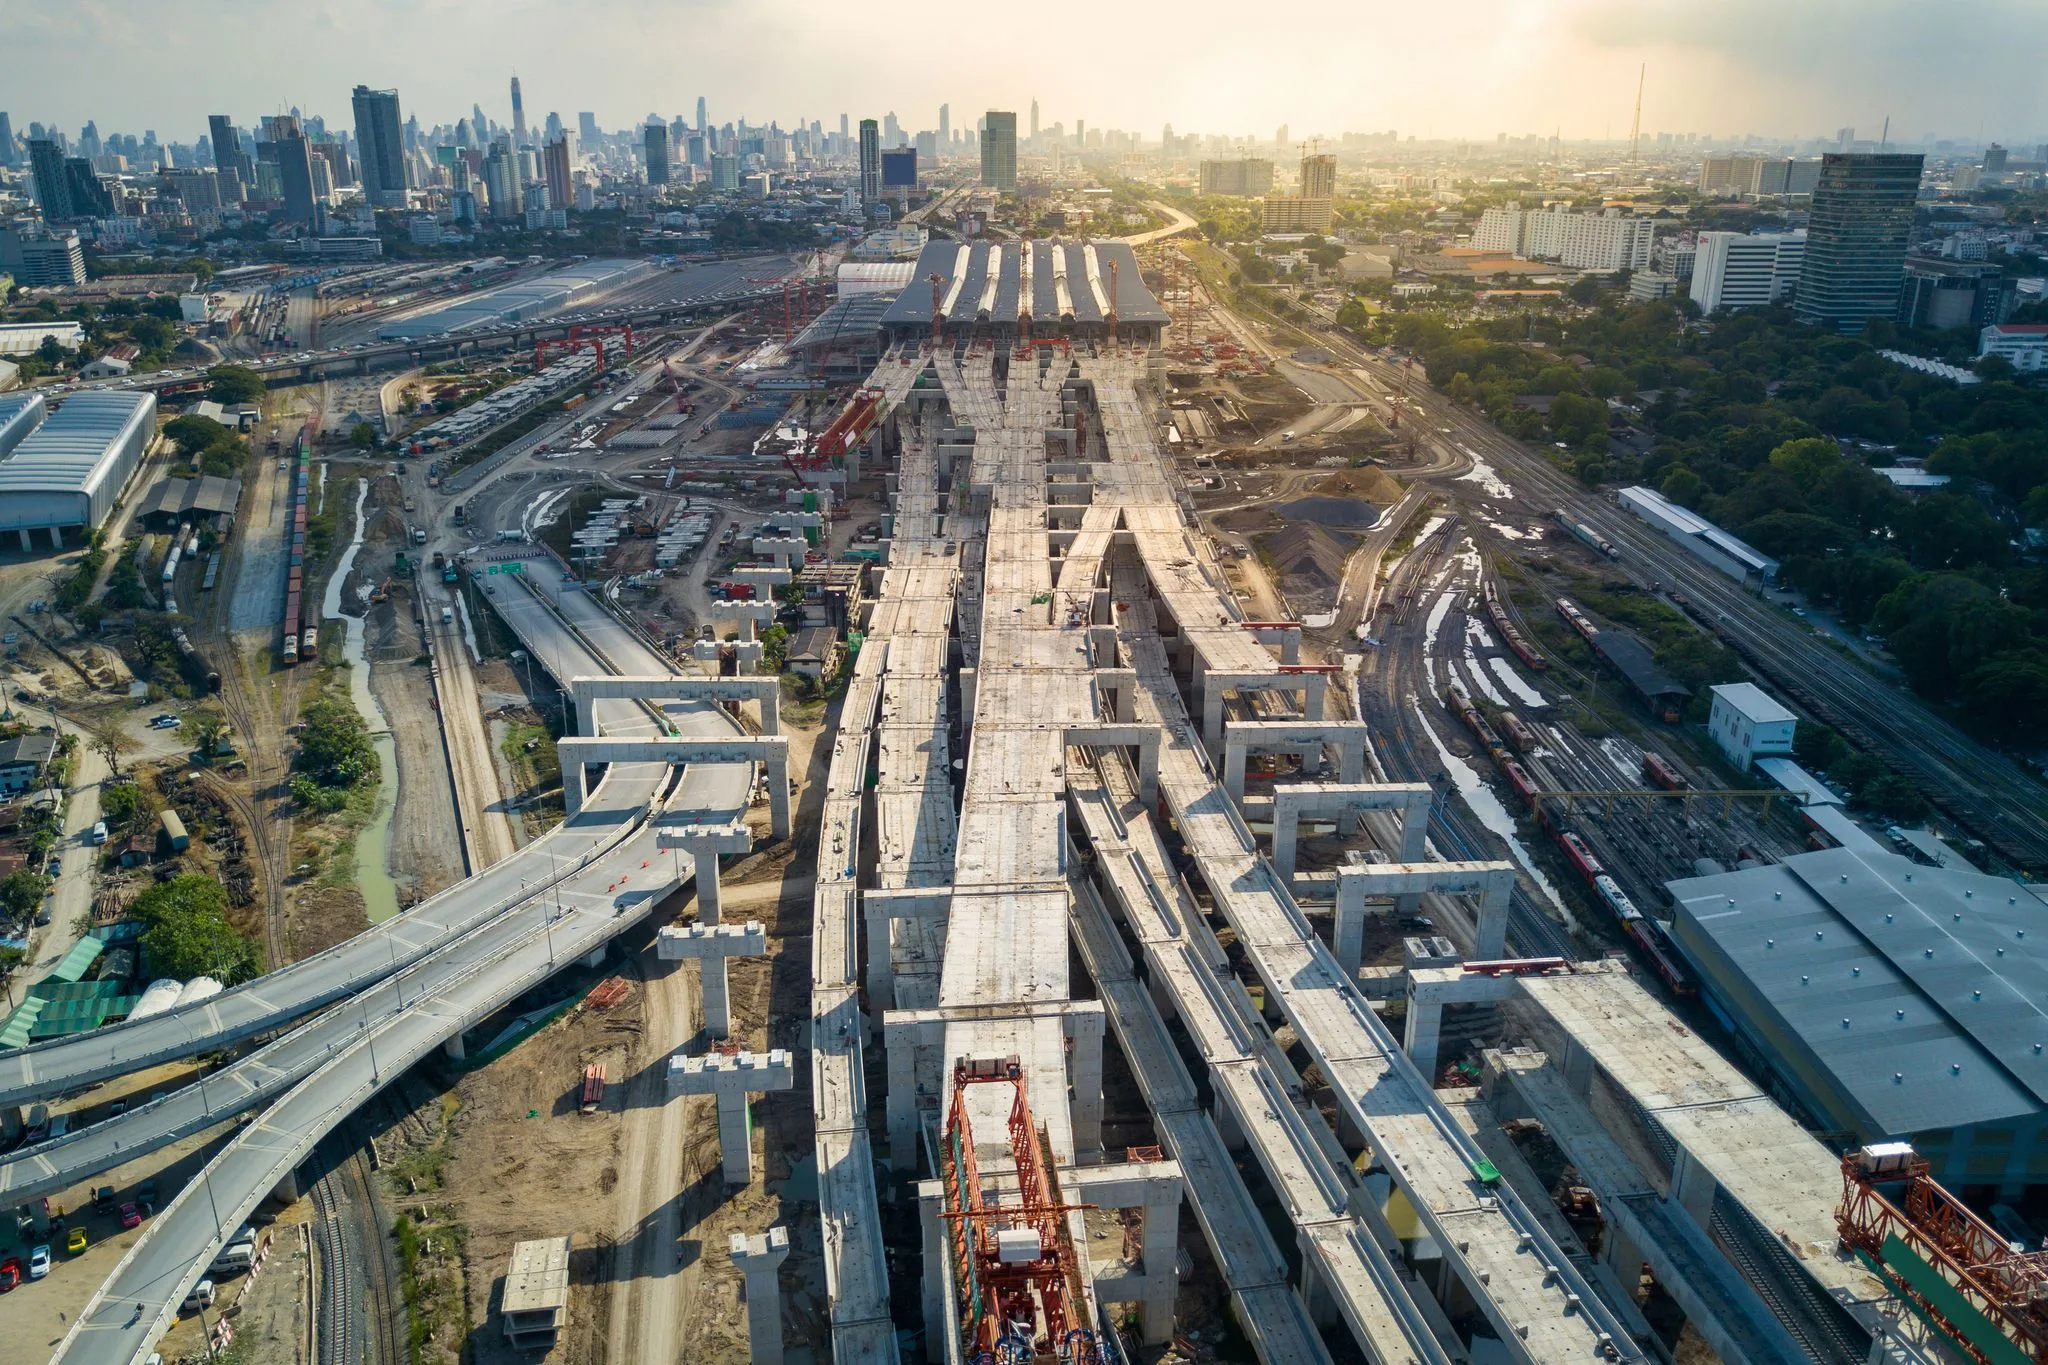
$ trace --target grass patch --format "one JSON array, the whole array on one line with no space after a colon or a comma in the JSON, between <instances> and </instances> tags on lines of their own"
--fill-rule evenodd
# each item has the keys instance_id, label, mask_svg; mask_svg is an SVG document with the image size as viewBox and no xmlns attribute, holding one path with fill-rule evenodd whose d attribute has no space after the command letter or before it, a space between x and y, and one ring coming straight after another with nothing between
<instances>
[{"instance_id":1,"label":"grass patch","mask_svg":"<svg viewBox=\"0 0 2048 1365\"><path fill-rule=\"evenodd\" d=\"M510 723L502 743L502 751L513 768L525 781L525 785L540 787L558 784L561 776L555 738L546 726L536 724Z\"/></svg>"}]
</instances>

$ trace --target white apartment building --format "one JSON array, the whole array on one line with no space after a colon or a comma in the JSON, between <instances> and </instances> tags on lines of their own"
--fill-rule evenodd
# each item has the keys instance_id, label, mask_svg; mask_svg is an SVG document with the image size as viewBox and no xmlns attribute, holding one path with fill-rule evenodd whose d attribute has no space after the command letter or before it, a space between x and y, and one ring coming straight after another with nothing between
<instances>
[{"instance_id":1,"label":"white apartment building","mask_svg":"<svg viewBox=\"0 0 2048 1365\"><path fill-rule=\"evenodd\" d=\"M2048 324L2017 324L2007 323L1986 327L1981 331L1979 358L1996 355L2007 359L2018 371L2032 373L2048 370Z\"/></svg>"},{"instance_id":2,"label":"white apartment building","mask_svg":"<svg viewBox=\"0 0 2048 1365\"><path fill-rule=\"evenodd\" d=\"M1743 234L1718 230L1699 233L1689 295L1706 315L1729 308L1763 306L1790 297L1796 292L1805 250L1806 234L1803 230L1784 234Z\"/></svg>"},{"instance_id":3,"label":"white apartment building","mask_svg":"<svg viewBox=\"0 0 2048 1365\"><path fill-rule=\"evenodd\" d=\"M1491 208L1483 212L1470 244L1480 250L1506 251L1525 259L1555 261L1570 268L1592 270L1644 270L1650 265L1654 228L1653 220L1610 209L1599 212L1575 212L1558 204L1545 209Z\"/></svg>"}]
</instances>

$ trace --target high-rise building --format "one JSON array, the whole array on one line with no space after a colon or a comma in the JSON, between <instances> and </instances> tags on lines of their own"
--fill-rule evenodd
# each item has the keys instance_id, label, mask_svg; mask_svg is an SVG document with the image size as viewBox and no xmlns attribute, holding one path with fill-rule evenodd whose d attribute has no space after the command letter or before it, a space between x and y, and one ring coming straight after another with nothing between
<instances>
[{"instance_id":1,"label":"high-rise building","mask_svg":"<svg viewBox=\"0 0 2048 1365\"><path fill-rule=\"evenodd\" d=\"M1877 153L1826 154L1812 201L1807 245L1794 312L1802 321L1856 334L1870 318L1892 319L1897 309L1903 282L1903 269L1923 167L1922 154Z\"/></svg>"},{"instance_id":2,"label":"high-rise building","mask_svg":"<svg viewBox=\"0 0 2048 1365\"><path fill-rule=\"evenodd\" d=\"M31 138L28 143L29 163L35 201L46 221L53 222L70 220L76 216L70 198L63 154L55 140L47 138Z\"/></svg>"},{"instance_id":3,"label":"high-rise building","mask_svg":"<svg viewBox=\"0 0 2048 1365\"><path fill-rule=\"evenodd\" d=\"M882 146L886 149L894 149L902 145L902 129L897 117L892 110L885 114L882 126Z\"/></svg>"},{"instance_id":4,"label":"high-rise building","mask_svg":"<svg viewBox=\"0 0 2048 1365\"><path fill-rule=\"evenodd\" d=\"M714 154L710 160L710 178L712 190L716 192L736 192L740 186L740 157L728 154Z\"/></svg>"},{"instance_id":5,"label":"high-rise building","mask_svg":"<svg viewBox=\"0 0 2048 1365\"><path fill-rule=\"evenodd\" d=\"M2008 149L1994 142L1985 151L1982 163L1982 171L1987 175L1998 175L2005 171L2008 159Z\"/></svg>"},{"instance_id":6,"label":"high-rise building","mask_svg":"<svg viewBox=\"0 0 2048 1365\"><path fill-rule=\"evenodd\" d=\"M991 111L986 112L984 123L985 130L981 142L981 183L1002 192L1011 193L1017 189L1017 121L1015 111ZM1036 123L1036 104L1034 100L1032 123Z\"/></svg>"},{"instance_id":7,"label":"high-rise building","mask_svg":"<svg viewBox=\"0 0 2048 1365\"><path fill-rule=\"evenodd\" d=\"M1309 199L1334 199L1336 180L1336 156L1327 154L1303 156L1300 162L1299 174L1298 197Z\"/></svg>"},{"instance_id":8,"label":"high-rise building","mask_svg":"<svg viewBox=\"0 0 2048 1365\"><path fill-rule=\"evenodd\" d=\"M1290 141L1290 126L1284 123L1276 127L1274 139L1276 147L1284 150Z\"/></svg>"},{"instance_id":9,"label":"high-rise building","mask_svg":"<svg viewBox=\"0 0 2048 1365\"><path fill-rule=\"evenodd\" d=\"M601 133L593 111L581 111L578 116L578 130L580 142L587 147L595 147L601 140Z\"/></svg>"},{"instance_id":10,"label":"high-rise building","mask_svg":"<svg viewBox=\"0 0 2048 1365\"><path fill-rule=\"evenodd\" d=\"M194 213L217 210L221 207L218 174L199 168L161 168L157 174L160 193L178 199L187 213Z\"/></svg>"},{"instance_id":11,"label":"high-rise building","mask_svg":"<svg viewBox=\"0 0 2048 1365\"><path fill-rule=\"evenodd\" d=\"M1271 159L1244 157L1230 160L1205 160L1200 163L1200 192L1205 195L1242 196L1259 196L1271 192L1274 176L1274 166Z\"/></svg>"},{"instance_id":12,"label":"high-rise building","mask_svg":"<svg viewBox=\"0 0 2048 1365\"><path fill-rule=\"evenodd\" d=\"M20 163L14 135L8 113L0 110L0 166L14 167Z\"/></svg>"},{"instance_id":13,"label":"high-rise building","mask_svg":"<svg viewBox=\"0 0 2048 1365\"><path fill-rule=\"evenodd\" d=\"M1903 285L1896 320L1901 326L1942 330L1966 329L1974 334L2008 319L2015 301L2017 281L2004 275L2000 266L1989 261L1972 262L1914 256L1907 259L1903 274Z\"/></svg>"},{"instance_id":14,"label":"high-rise building","mask_svg":"<svg viewBox=\"0 0 2048 1365\"><path fill-rule=\"evenodd\" d=\"M881 154L879 125L875 119L862 119L859 125L859 185L861 204L864 211L871 209L881 200L880 159Z\"/></svg>"},{"instance_id":15,"label":"high-rise building","mask_svg":"<svg viewBox=\"0 0 2048 1365\"><path fill-rule=\"evenodd\" d=\"M502 220L519 218L523 211L523 186L516 149L512 146L510 133L502 133L492 141L484 161L483 180L490 199L491 218Z\"/></svg>"},{"instance_id":16,"label":"high-rise building","mask_svg":"<svg viewBox=\"0 0 2048 1365\"><path fill-rule=\"evenodd\" d=\"M707 102L705 97L701 95L697 98L695 109L695 128L700 134L708 131L707 118Z\"/></svg>"},{"instance_id":17,"label":"high-rise building","mask_svg":"<svg viewBox=\"0 0 2048 1365\"><path fill-rule=\"evenodd\" d=\"M359 84L352 92L355 131L365 200L374 208L404 208L406 186L403 125L397 90L374 90Z\"/></svg>"},{"instance_id":18,"label":"high-rise building","mask_svg":"<svg viewBox=\"0 0 2048 1365\"><path fill-rule=\"evenodd\" d=\"M513 132L515 148L529 146L520 82L518 76L514 75L510 78L510 94L513 119Z\"/></svg>"},{"instance_id":19,"label":"high-rise building","mask_svg":"<svg viewBox=\"0 0 2048 1365\"><path fill-rule=\"evenodd\" d=\"M85 284L86 274L80 239L75 231L54 232L41 237L26 236L12 228L0 227L0 272L10 275L19 285L41 287Z\"/></svg>"},{"instance_id":20,"label":"high-rise building","mask_svg":"<svg viewBox=\"0 0 2048 1365\"><path fill-rule=\"evenodd\" d=\"M1705 315L1740 307L1766 306L1790 297L1797 289L1807 246L1806 233L1746 234L1723 231L1698 233L1689 295Z\"/></svg>"},{"instance_id":21,"label":"high-rise building","mask_svg":"<svg viewBox=\"0 0 2048 1365\"><path fill-rule=\"evenodd\" d=\"M839 119L839 136L843 144L850 137L849 126L849 116L843 112ZM843 147L841 153L843 156Z\"/></svg>"},{"instance_id":22,"label":"high-rise building","mask_svg":"<svg viewBox=\"0 0 2048 1365\"><path fill-rule=\"evenodd\" d=\"M939 109L938 132L938 144L941 149L949 148L951 143L950 114L950 104L942 103ZM5 129L5 115L0 113L0 131Z\"/></svg>"},{"instance_id":23,"label":"high-rise building","mask_svg":"<svg viewBox=\"0 0 2048 1365\"><path fill-rule=\"evenodd\" d=\"M230 198L225 178L222 185L224 201L230 203L239 202L254 185L250 158L242 149L239 136L229 115L210 115L209 120L209 132L217 171L224 173L232 172L236 179L236 189Z\"/></svg>"},{"instance_id":24,"label":"high-rise building","mask_svg":"<svg viewBox=\"0 0 2048 1365\"><path fill-rule=\"evenodd\" d=\"M315 215L315 196L311 145L293 120L294 125L284 136L272 138L279 180L280 196L283 200L285 221L311 225Z\"/></svg>"},{"instance_id":25,"label":"high-rise building","mask_svg":"<svg viewBox=\"0 0 2048 1365\"><path fill-rule=\"evenodd\" d=\"M1040 121L1039 104L1035 97L1031 101L1029 112L1029 137L1034 143L1038 137L1040 132Z\"/></svg>"},{"instance_id":26,"label":"high-rise building","mask_svg":"<svg viewBox=\"0 0 2048 1365\"><path fill-rule=\"evenodd\" d=\"M652 186L669 184L671 171L670 130L666 122L657 121L646 124L643 129L643 151L647 183Z\"/></svg>"},{"instance_id":27,"label":"high-rise building","mask_svg":"<svg viewBox=\"0 0 2048 1365\"><path fill-rule=\"evenodd\" d=\"M545 144L542 150L542 175L547 191L549 208L566 210L573 205L570 144L566 133L562 133Z\"/></svg>"}]
</instances>

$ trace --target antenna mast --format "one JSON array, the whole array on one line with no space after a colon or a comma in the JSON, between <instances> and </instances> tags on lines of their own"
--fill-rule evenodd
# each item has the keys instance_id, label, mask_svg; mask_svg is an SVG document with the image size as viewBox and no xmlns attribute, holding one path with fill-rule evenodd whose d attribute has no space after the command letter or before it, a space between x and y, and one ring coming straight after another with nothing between
<instances>
[{"instance_id":1,"label":"antenna mast","mask_svg":"<svg viewBox=\"0 0 2048 1365\"><path fill-rule=\"evenodd\" d=\"M1646 75L1646 62L1639 68L1639 82L1632 125L1630 162L1635 163L1640 160L1639 153L1643 88Z\"/></svg>"}]
</instances>

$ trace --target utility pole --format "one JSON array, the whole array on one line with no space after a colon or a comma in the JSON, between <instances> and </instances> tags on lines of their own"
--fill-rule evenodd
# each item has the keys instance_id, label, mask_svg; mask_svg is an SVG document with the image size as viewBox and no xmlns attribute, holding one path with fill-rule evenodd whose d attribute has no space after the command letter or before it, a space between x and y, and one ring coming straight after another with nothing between
<instances>
[{"instance_id":1,"label":"utility pole","mask_svg":"<svg viewBox=\"0 0 2048 1365\"><path fill-rule=\"evenodd\" d=\"M1640 162L1639 152L1643 88L1646 76L1646 62L1639 69L1639 82L1632 124L1630 161L1632 165Z\"/></svg>"}]
</instances>

